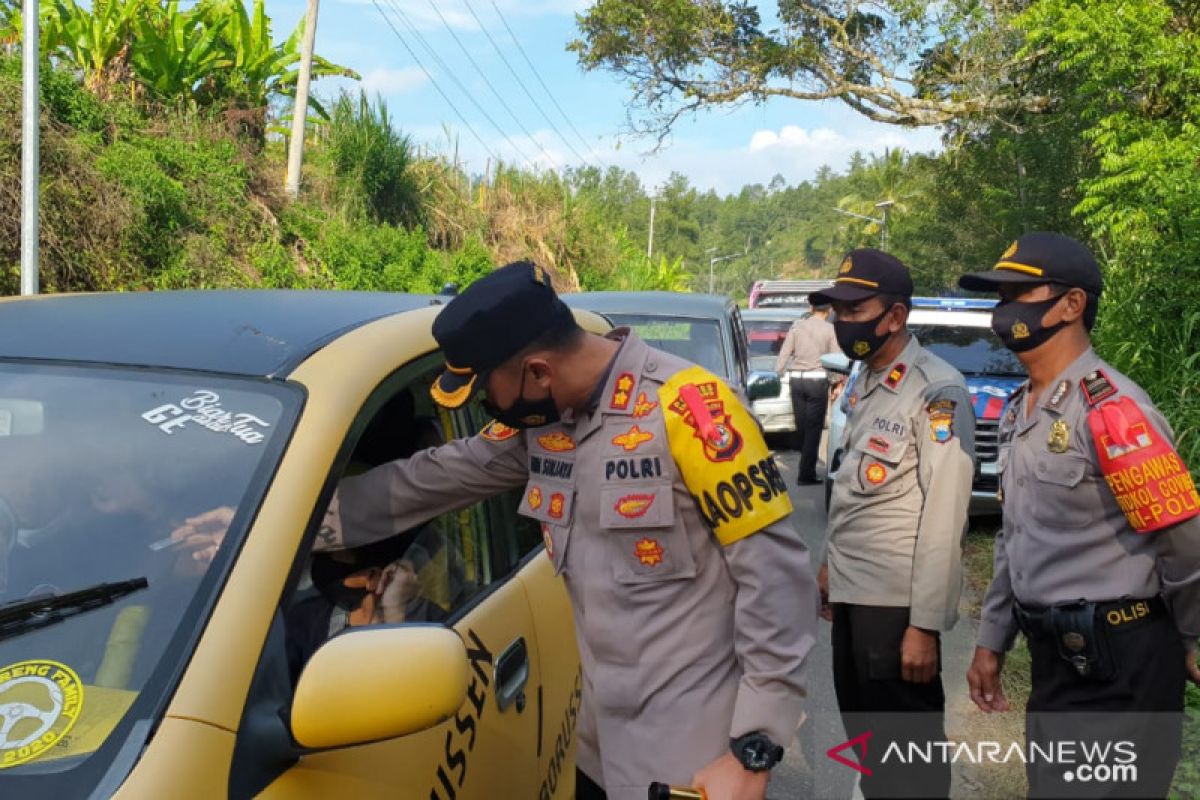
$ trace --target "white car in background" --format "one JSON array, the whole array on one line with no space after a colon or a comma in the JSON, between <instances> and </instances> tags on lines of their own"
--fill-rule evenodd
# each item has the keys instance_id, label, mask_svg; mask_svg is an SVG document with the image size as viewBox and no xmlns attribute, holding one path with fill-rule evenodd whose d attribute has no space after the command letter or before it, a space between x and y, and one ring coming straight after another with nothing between
<instances>
[{"instance_id":1,"label":"white car in background","mask_svg":"<svg viewBox=\"0 0 1200 800\"><path fill-rule=\"evenodd\" d=\"M743 310L741 316L746 333L751 371L773 372L784 340L793 323L808 316L810 312L807 308L774 308L754 308ZM796 429L790 391L790 380L788 374L781 378L779 393L774 396L761 398L752 402L752 409L766 433L794 433Z\"/></svg>"},{"instance_id":2,"label":"white car in background","mask_svg":"<svg viewBox=\"0 0 1200 800\"><path fill-rule=\"evenodd\" d=\"M991 313L996 301L959 298L932 298L916 297L909 318L909 328L924 347L945 360L961 372L966 380L976 418L975 440L977 463L970 507L971 515L999 514L997 461L999 422L1011 394L1026 378L1026 372L1014 354L1003 346L991 329ZM846 401L863 363L855 361L852 369L844 354L823 357L822 362L826 369L850 374L847 387L831 409L828 441L825 457L826 468L825 489L827 510L833 481L845 450Z\"/></svg>"}]
</instances>

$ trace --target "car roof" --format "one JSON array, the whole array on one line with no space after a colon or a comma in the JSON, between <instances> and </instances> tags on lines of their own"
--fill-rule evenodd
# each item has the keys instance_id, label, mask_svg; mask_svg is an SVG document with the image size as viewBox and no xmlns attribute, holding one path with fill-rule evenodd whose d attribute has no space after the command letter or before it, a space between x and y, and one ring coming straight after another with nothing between
<instances>
[{"instance_id":1,"label":"car roof","mask_svg":"<svg viewBox=\"0 0 1200 800\"><path fill-rule=\"evenodd\" d=\"M643 292L587 292L563 294L561 298L571 307L591 310L602 314L615 313L645 314L653 317L687 316L718 319L724 317L731 301L725 296L657 291Z\"/></svg>"},{"instance_id":2,"label":"car roof","mask_svg":"<svg viewBox=\"0 0 1200 800\"><path fill-rule=\"evenodd\" d=\"M0 358L51 360L193 370L252 376L284 377L310 355L345 332L380 318L431 305L437 299L430 295L302 290L218 290L55 295L0 300Z\"/></svg>"},{"instance_id":3,"label":"car roof","mask_svg":"<svg viewBox=\"0 0 1200 800\"><path fill-rule=\"evenodd\" d=\"M747 321L759 320L774 321L792 321L802 319L812 313L810 308L784 307L755 307L757 308L741 309L741 317Z\"/></svg>"}]
</instances>

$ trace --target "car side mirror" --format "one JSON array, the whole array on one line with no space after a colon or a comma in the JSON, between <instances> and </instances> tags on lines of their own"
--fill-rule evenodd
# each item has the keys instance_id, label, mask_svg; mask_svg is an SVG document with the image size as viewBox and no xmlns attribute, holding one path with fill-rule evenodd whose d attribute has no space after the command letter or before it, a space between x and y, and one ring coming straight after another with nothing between
<instances>
[{"instance_id":1,"label":"car side mirror","mask_svg":"<svg viewBox=\"0 0 1200 800\"><path fill-rule=\"evenodd\" d=\"M821 366L828 372L833 372L845 375L849 375L852 367L850 360L842 353L830 353L822 356L820 360Z\"/></svg>"},{"instance_id":2,"label":"car side mirror","mask_svg":"<svg viewBox=\"0 0 1200 800\"><path fill-rule=\"evenodd\" d=\"M404 736L423 731L453 716L466 700L469 667L465 645L455 630L430 624L349 630L323 644L307 663L297 684L291 715L292 736L302 747L315 750L349 746Z\"/></svg>"},{"instance_id":3,"label":"car side mirror","mask_svg":"<svg viewBox=\"0 0 1200 800\"><path fill-rule=\"evenodd\" d=\"M759 399L775 397L779 395L781 388L780 379L775 373L764 371L754 371L749 375L747 387L747 395L751 402Z\"/></svg>"}]
</instances>

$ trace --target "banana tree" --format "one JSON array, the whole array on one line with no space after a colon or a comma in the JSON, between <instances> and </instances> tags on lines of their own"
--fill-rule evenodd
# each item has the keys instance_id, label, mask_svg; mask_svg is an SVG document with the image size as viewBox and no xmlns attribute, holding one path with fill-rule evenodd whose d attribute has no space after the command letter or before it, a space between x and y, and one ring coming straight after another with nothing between
<instances>
[{"instance_id":1,"label":"banana tree","mask_svg":"<svg viewBox=\"0 0 1200 800\"><path fill-rule=\"evenodd\" d=\"M128 63L132 48L132 37L135 21L143 10L144 0L93 0L90 9L81 6L74 0L53 0L48 11L43 4L43 44L48 54L80 71L87 87L101 97L109 96L113 86L127 77Z\"/></svg>"},{"instance_id":2,"label":"banana tree","mask_svg":"<svg viewBox=\"0 0 1200 800\"><path fill-rule=\"evenodd\" d=\"M180 12L178 0L170 0L166 6L151 6L135 21L134 30L136 34L131 60L135 77L161 100L194 100L198 87L213 74L230 66L231 61L221 38L230 18L211 14L203 4L190 11Z\"/></svg>"}]
</instances>

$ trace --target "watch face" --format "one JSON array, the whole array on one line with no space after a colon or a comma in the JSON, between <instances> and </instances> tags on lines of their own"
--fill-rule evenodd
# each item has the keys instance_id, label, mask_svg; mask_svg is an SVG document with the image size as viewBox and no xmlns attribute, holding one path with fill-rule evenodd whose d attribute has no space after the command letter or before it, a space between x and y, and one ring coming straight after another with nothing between
<instances>
[{"instance_id":1,"label":"watch face","mask_svg":"<svg viewBox=\"0 0 1200 800\"><path fill-rule=\"evenodd\" d=\"M766 769L771 766L769 755L765 743L761 742L752 742L747 745L744 751L746 758L746 765L749 769L756 770L761 770Z\"/></svg>"}]
</instances>

